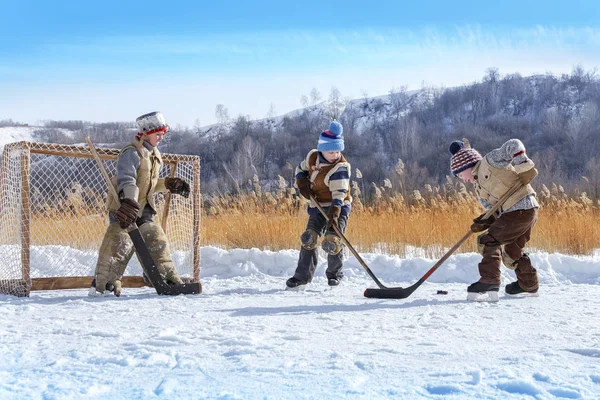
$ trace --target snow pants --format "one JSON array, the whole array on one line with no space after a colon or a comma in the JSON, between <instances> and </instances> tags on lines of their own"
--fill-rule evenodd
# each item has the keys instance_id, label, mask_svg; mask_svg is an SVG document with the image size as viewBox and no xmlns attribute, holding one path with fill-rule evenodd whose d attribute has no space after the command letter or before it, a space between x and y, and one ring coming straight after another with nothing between
<instances>
[{"instance_id":1,"label":"snow pants","mask_svg":"<svg viewBox=\"0 0 600 400\"><path fill-rule=\"evenodd\" d=\"M95 274L97 291L103 293L107 283L111 283L116 287L120 286L122 277L129 262L135 251L133 244L126 230L121 228L117 221L109 225L100 248ZM160 225L154 222L148 221L139 226L140 232L145 241L151 255L162 278L169 283L179 284L183 283L176 270L171 257L171 252L166 235Z\"/></svg>"},{"instance_id":2,"label":"snow pants","mask_svg":"<svg viewBox=\"0 0 600 400\"><path fill-rule=\"evenodd\" d=\"M300 254L294 277L303 282L311 282L318 264L318 247L311 250L301 247ZM328 254L327 258L328 266L326 270L326 275L328 279L341 279L343 276L343 250L334 255ZM306 229L311 230L317 233L319 237L323 236L327 231L327 220L320 214L310 215L307 224ZM341 214L338 221L338 227L343 234L346 229L348 218L348 214Z\"/></svg>"},{"instance_id":3,"label":"snow pants","mask_svg":"<svg viewBox=\"0 0 600 400\"><path fill-rule=\"evenodd\" d=\"M501 276L502 250L506 253L504 259L510 259L513 265L507 267L514 268L520 288L529 291L538 289L539 283L536 269L532 265L529 256L523 250L526 244L530 239L531 232L538 218L538 208L524 210L520 210L504 213L492 224L487 232L479 238L479 243L484 246L482 251L483 259L479 264L480 282L490 284L500 284Z\"/></svg>"}]
</instances>

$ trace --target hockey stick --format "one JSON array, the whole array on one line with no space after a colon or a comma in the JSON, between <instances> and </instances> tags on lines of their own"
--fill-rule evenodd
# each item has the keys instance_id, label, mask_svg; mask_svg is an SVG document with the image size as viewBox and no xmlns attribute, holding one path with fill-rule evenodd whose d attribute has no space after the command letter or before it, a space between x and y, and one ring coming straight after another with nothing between
<instances>
[{"instance_id":1,"label":"hockey stick","mask_svg":"<svg viewBox=\"0 0 600 400\"><path fill-rule=\"evenodd\" d=\"M473 233L470 229L461 239L436 262L434 266L429 269L425 275L412 285L406 288L386 288L372 289L366 289L364 293L364 297L375 298L396 298L400 299L407 298L441 266ZM503 205L506 200L522 187L522 184L519 182L509 189L498 201L491 209L487 211L483 217L484 220L490 217Z\"/></svg>"},{"instance_id":2,"label":"hockey stick","mask_svg":"<svg viewBox=\"0 0 600 400\"><path fill-rule=\"evenodd\" d=\"M381 290L394 290L397 288L389 288L382 284L372 271L364 261L345 236L340 230L336 224L332 224L333 228L337 235L341 238L344 243L350 250L355 257L368 274ZM325 219L329 222L329 219L323 208L316 200L311 193L310 197Z\"/></svg>"},{"instance_id":3,"label":"hockey stick","mask_svg":"<svg viewBox=\"0 0 600 400\"><path fill-rule=\"evenodd\" d=\"M156 291L160 295L201 294L202 289L199 282L191 283L170 285L165 282L161 275L143 238L136 221L126 229L133 243L142 265L143 269ZM89 146L90 150L99 167L100 171L104 178L111 194L117 203L119 203L119 198L116 190L112 183L110 178L99 156L91 139L87 136L86 140Z\"/></svg>"}]
</instances>

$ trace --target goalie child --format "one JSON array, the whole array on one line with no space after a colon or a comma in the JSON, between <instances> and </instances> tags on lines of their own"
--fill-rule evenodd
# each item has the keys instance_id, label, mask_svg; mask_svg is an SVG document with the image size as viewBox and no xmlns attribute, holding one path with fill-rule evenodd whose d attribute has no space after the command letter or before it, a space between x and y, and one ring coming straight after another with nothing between
<instances>
[{"instance_id":1,"label":"goalie child","mask_svg":"<svg viewBox=\"0 0 600 400\"><path fill-rule=\"evenodd\" d=\"M190 184L179 178L158 178L162 163L162 158L157 146L169 129L161 112L154 112L140 116L135 120L139 130L132 143L122 148L117 158L116 184L119 202L109 194L108 200L109 218L110 223L101 244L95 272L95 277L89 292L90 296L103 294L107 291L114 291L115 296L120 296L122 291L121 280L127 265L135 250L126 228L136 222L162 278L169 284L183 284L182 280L179 276L172 261L170 247L166 236L160 225L154 222L154 217L157 212L153 193L166 191L188 197L190 192Z\"/></svg>"}]
</instances>

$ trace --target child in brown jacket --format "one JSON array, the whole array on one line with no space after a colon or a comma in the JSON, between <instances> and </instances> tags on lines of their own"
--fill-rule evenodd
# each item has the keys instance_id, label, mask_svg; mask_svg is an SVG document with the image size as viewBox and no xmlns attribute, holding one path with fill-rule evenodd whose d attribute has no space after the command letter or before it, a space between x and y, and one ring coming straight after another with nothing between
<instances>
[{"instance_id":1,"label":"child in brown jacket","mask_svg":"<svg viewBox=\"0 0 600 400\"><path fill-rule=\"evenodd\" d=\"M488 153L483 157L478 152L461 141L455 141L450 146L451 159L450 166L452 174L467 182L473 183L482 206L488 211L512 187L519 182L522 186L506 200L495 215L487 219L483 219L483 214L474 220L470 230L474 232L484 232L476 239L483 258L479 264L480 279L467 288L468 300L489 301L497 301L501 275L500 271L501 263L515 271L518 280L505 286L505 293L509 295L522 295L537 296L539 285L537 273L528 255L522 251L530 238L532 229L537 221L539 205L536 199L536 194L530 183L537 174L534 164L527 156L523 143L517 139L510 139L500 147Z\"/></svg>"}]
</instances>

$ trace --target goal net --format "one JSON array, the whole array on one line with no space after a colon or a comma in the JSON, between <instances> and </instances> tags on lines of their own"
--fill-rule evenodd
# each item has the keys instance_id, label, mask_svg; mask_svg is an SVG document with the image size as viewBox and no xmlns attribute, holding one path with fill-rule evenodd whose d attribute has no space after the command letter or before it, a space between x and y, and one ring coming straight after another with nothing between
<instances>
[{"instance_id":1,"label":"goal net","mask_svg":"<svg viewBox=\"0 0 600 400\"><path fill-rule=\"evenodd\" d=\"M63 145L29 142L18 142L5 145L2 157L0 179L0 293L27 297L32 290L83 288L89 287L93 278L100 245L109 222L106 204L108 189L96 162L87 146ZM157 214L154 221L160 223L169 238L174 263L180 275L199 283L200 274L200 161L198 156L162 154L163 164L159 177L178 177L187 181L192 189L189 198L163 193L156 193ZM139 260L134 256L129 263L122 282L124 287L139 287L145 285ZM115 175L118 149L96 148L109 175Z\"/></svg>"}]
</instances>

